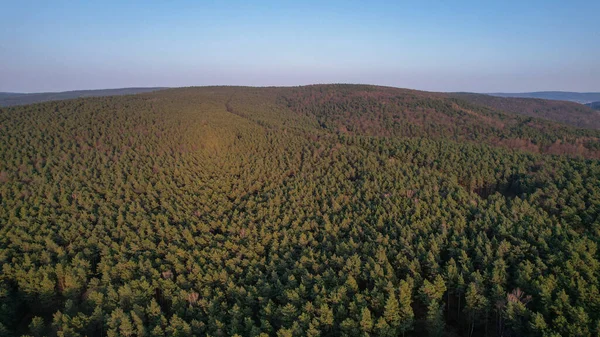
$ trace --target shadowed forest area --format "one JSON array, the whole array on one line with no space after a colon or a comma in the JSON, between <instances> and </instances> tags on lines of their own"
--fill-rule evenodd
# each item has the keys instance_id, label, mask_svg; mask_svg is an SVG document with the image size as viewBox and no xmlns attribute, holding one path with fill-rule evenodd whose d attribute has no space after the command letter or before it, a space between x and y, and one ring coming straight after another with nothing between
<instances>
[{"instance_id":1,"label":"shadowed forest area","mask_svg":"<svg viewBox=\"0 0 600 337\"><path fill-rule=\"evenodd\" d=\"M287 88L213 87L169 89L129 96L81 98L0 109L0 336L537 336L597 336L600 332L600 130L559 124L551 119L580 126L581 118L556 118L561 114L533 115L528 105L517 115L516 99L505 110L457 95L358 85L319 85Z\"/></svg>"}]
</instances>

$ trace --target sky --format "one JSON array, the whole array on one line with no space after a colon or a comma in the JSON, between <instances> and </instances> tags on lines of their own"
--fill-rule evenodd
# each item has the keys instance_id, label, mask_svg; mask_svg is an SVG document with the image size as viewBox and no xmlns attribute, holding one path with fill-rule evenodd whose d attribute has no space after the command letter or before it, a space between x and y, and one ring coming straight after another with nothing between
<instances>
[{"instance_id":1,"label":"sky","mask_svg":"<svg viewBox=\"0 0 600 337\"><path fill-rule=\"evenodd\" d=\"M550 90L600 92L600 0L542 1L481 1L378 1L311 1L182 1L136 1L61 1L2 0L0 7L0 92L35 92L130 87L225 85L288 86L321 83L365 83L433 91L518 92Z\"/></svg>"}]
</instances>

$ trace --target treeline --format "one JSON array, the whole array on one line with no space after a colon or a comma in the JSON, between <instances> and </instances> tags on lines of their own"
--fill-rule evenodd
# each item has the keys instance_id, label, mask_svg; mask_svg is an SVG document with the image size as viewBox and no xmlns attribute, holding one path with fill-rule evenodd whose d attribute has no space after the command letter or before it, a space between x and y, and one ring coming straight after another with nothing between
<instances>
[{"instance_id":1,"label":"treeline","mask_svg":"<svg viewBox=\"0 0 600 337\"><path fill-rule=\"evenodd\" d=\"M0 335L5 336L421 336L592 336L600 333L600 273L598 245L600 241L600 161L522 151L486 144L498 135L486 135L484 130L520 130L510 121L522 118L472 109L474 116L459 101L437 102L422 98L406 98L406 115L422 111L421 124L395 123L385 120L364 124L382 114L373 112L375 101L393 116L401 103L370 87L260 88L225 87L175 89L137 96L82 99L2 109L0 119ZM553 126L530 133L536 135L556 134L567 139L591 132ZM504 118L505 128L476 125L483 115L493 125ZM447 125L432 117L441 114L449 116ZM311 95L315 90L327 93L327 99ZM459 128L448 124L456 118L462 121Z\"/></svg>"}]
</instances>

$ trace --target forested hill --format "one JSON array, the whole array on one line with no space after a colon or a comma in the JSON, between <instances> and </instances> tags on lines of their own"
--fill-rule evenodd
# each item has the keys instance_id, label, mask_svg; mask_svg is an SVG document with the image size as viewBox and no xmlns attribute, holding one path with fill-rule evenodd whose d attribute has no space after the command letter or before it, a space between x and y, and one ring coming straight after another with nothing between
<instances>
[{"instance_id":1,"label":"forested hill","mask_svg":"<svg viewBox=\"0 0 600 337\"><path fill-rule=\"evenodd\" d=\"M582 128L600 129L600 112L593 110L591 106L573 102L542 99L526 98L518 98L496 97L488 95L465 93L457 93L451 95L468 101L474 104L488 107L493 109L535 117L547 119Z\"/></svg>"},{"instance_id":2,"label":"forested hill","mask_svg":"<svg viewBox=\"0 0 600 337\"><path fill-rule=\"evenodd\" d=\"M572 127L494 109L448 95L381 87L346 85L321 85L290 88L211 87L170 89L128 96L84 98L0 109L0 336L529 336L597 336L600 332L600 190L599 131Z\"/></svg>"},{"instance_id":3,"label":"forested hill","mask_svg":"<svg viewBox=\"0 0 600 337\"><path fill-rule=\"evenodd\" d=\"M29 93L0 93L0 106L10 106L30 104L51 101L71 99L85 97L113 96L120 95L128 95L140 93L156 91L164 88L155 87L153 88L130 88L112 89L90 90L69 91L61 92Z\"/></svg>"},{"instance_id":4,"label":"forested hill","mask_svg":"<svg viewBox=\"0 0 600 337\"><path fill-rule=\"evenodd\" d=\"M460 141L481 142L493 145L544 153L579 155L592 158L598 158L600 131L579 129L545 120L492 109L486 105L476 104L467 97L451 95L385 87L346 85L316 85L304 87L279 89L279 102L293 111L316 120L320 127L331 132L346 134L391 137L425 137Z\"/></svg>"}]
</instances>

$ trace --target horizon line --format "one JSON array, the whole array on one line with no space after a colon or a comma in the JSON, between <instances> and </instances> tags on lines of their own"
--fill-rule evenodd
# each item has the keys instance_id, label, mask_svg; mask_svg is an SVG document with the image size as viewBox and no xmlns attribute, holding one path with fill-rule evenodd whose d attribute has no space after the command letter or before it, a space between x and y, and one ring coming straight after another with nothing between
<instances>
[{"instance_id":1,"label":"horizon line","mask_svg":"<svg viewBox=\"0 0 600 337\"><path fill-rule=\"evenodd\" d=\"M600 94L600 91L578 91L556 90L519 91L498 91L488 92L466 91L462 90L454 91L439 91L427 90L396 86L364 83L336 82L328 82L326 83L318 83L291 85L246 85L226 84L204 85L178 86L142 86L120 87L112 87L84 89L75 89L55 91L40 91L26 92L0 91L0 94L28 95L33 94L53 94L88 91L116 90L137 89L167 89L190 88L217 87L234 87L257 88L283 88L302 87L322 85L357 85L383 87L410 90L437 93L469 93L489 95L498 94L524 94L547 93L566 93L589 94Z\"/></svg>"}]
</instances>

